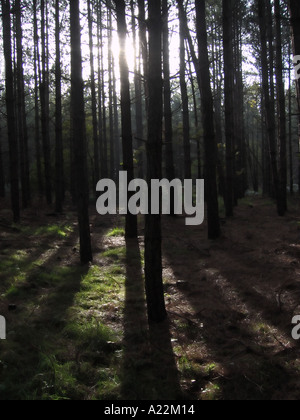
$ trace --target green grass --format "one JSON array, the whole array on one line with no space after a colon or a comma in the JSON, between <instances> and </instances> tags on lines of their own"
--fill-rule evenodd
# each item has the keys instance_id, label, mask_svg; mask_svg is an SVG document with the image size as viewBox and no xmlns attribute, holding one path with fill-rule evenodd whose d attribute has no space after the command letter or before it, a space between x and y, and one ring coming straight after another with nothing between
<instances>
[{"instance_id":1,"label":"green grass","mask_svg":"<svg viewBox=\"0 0 300 420\"><path fill-rule=\"evenodd\" d=\"M0 399L45 400L120 399L121 380L120 375L121 332L109 327L104 318L107 311L121 317L124 305L124 297L125 271L121 263L109 265L103 269L93 265L87 269L80 267L45 267L42 261L32 262L25 251L16 251L9 256L5 255L0 259L1 273L7 279L7 287L1 284L0 294L2 298L22 302L19 315L10 322L8 340L0 343ZM58 230L47 230L47 236L56 231L54 241ZM121 250L120 259L124 258L124 251Z\"/></svg>"},{"instance_id":2,"label":"green grass","mask_svg":"<svg viewBox=\"0 0 300 420\"><path fill-rule=\"evenodd\" d=\"M63 238L67 238L74 230L72 226L62 224L62 225L55 224L51 224L51 225L36 227L17 225L13 225L13 227L20 231L22 234L30 236L36 236L38 237L45 236Z\"/></svg>"},{"instance_id":3,"label":"green grass","mask_svg":"<svg viewBox=\"0 0 300 420\"><path fill-rule=\"evenodd\" d=\"M125 261L126 257L126 247L117 247L119 248L114 248L106 251L101 255L102 257L109 258L113 260L118 260Z\"/></svg>"},{"instance_id":4,"label":"green grass","mask_svg":"<svg viewBox=\"0 0 300 420\"><path fill-rule=\"evenodd\" d=\"M124 237L125 235L125 229L123 228L117 228L119 227L112 229L106 236L110 238L111 237Z\"/></svg>"}]
</instances>

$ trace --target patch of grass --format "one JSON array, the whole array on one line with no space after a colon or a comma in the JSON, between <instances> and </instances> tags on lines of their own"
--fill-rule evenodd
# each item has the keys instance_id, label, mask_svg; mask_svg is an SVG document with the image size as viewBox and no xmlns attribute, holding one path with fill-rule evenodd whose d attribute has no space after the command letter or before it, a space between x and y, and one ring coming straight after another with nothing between
<instances>
[{"instance_id":1,"label":"patch of grass","mask_svg":"<svg viewBox=\"0 0 300 420\"><path fill-rule=\"evenodd\" d=\"M72 226L61 224L63 225L56 224L52 224L50 225L42 226L38 227L24 226L20 226L14 225L14 227L21 231L22 234L29 236L37 236L41 237L43 236L56 237L65 238L69 236L74 230Z\"/></svg>"},{"instance_id":2,"label":"patch of grass","mask_svg":"<svg viewBox=\"0 0 300 420\"><path fill-rule=\"evenodd\" d=\"M209 384L202 393L201 395L201 399L205 401L216 401L220 399L221 395L221 389L219 385L218 384L210 383Z\"/></svg>"},{"instance_id":3,"label":"patch of grass","mask_svg":"<svg viewBox=\"0 0 300 420\"><path fill-rule=\"evenodd\" d=\"M178 363L179 369L182 375L186 378L191 379L195 379L201 375L202 368L199 364L195 363L188 358L187 356L184 356L180 358Z\"/></svg>"},{"instance_id":4,"label":"patch of grass","mask_svg":"<svg viewBox=\"0 0 300 420\"><path fill-rule=\"evenodd\" d=\"M125 261L126 257L126 247L117 247L119 248L115 248L105 251L101 256L103 257L113 259L111 260L116 260Z\"/></svg>"},{"instance_id":5,"label":"patch of grass","mask_svg":"<svg viewBox=\"0 0 300 420\"><path fill-rule=\"evenodd\" d=\"M123 228L118 228L118 227L113 229L106 235L108 238L113 237L124 237L125 235L125 229Z\"/></svg>"},{"instance_id":6,"label":"patch of grass","mask_svg":"<svg viewBox=\"0 0 300 420\"><path fill-rule=\"evenodd\" d=\"M100 374L100 378L97 385L97 400L116 400L120 399L121 380L115 370L111 369L101 369Z\"/></svg>"},{"instance_id":7,"label":"patch of grass","mask_svg":"<svg viewBox=\"0 0 300 420\"><path fill-rule=\"evenodd\" d=\"M217 367L216 364L212 363L208 364L206 367L205 365L205 369L204 369L207 376L209 376L213 374Z\"/></svg>"}]
</instances>

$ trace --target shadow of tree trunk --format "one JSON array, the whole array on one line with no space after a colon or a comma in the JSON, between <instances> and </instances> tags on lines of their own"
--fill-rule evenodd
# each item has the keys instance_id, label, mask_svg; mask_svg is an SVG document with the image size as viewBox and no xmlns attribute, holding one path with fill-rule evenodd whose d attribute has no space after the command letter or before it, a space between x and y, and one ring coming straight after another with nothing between
<instances>
[{"instance_id":1,"label":"shadow of tree trunk","mask_svg":"<svg viewBox=\"0 0 300 420\"><path fill-rule=\"evenodd\" d=\"M145 292L145 284L139 243L137 239L126 239L126 289L124 319L124 353L122 377L122 398L129 400L172 400L177 399L180 395L180 388L176 364L171 343L171 338L168 322L157 325L148 326Z\"/></svg>"}]
</instances>

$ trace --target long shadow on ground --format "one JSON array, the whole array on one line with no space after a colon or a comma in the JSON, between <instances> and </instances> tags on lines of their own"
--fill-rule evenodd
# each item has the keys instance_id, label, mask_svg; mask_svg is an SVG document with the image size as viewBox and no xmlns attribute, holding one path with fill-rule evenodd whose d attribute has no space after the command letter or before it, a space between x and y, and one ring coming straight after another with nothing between
<instances>
[{"instance_id":1,"label":"long shadow on ground","mask_svg":"<svg viewBox=\"0 0 300 420\"><path fill-rule=\"evenodd\" d=\"M274 295L274 301L262 293L262 283L257 274L266 272L264 261L260 262L245 254L241 245L231 252L232 241L225 239L221 240L217 246L211 246L211 252L202 244L206 234L203 228L190 235L180 219L169 224L165 230L165 256L167 267L171 268L176 281L168 285L171 296L175 294L180 313L187 322L181 321L181 327L185 328L182 344L186 349L189 342L193 349L187 354L191 361L194 384L187 390L196 398L205 397L204 389L216 389L214 398L230 400L265 400L299 398L300 393L297 376L299 359L299 351L296 345L287 344L286 338L289 331L288 321L291 317L290 311L280 312ZM170 236L174 236L173 249L178 248L175 253L168 247ZM216 255L214 249L219 249L225 254L222 259L219 251ZM270 287L274 287L274 280L268 278ZM179 263L179 252L185 260ZM211 366L210 369L203 370L203 366ZM168 308L174 311L175 303ZM176 239L173 233L176 229Z\"/></svg>"},{"instance_id":2,"label":"long shadow on ground","mask_svg":"<svg viewBox=\"0 0 300 420\"><path fill-rule=\"evenodd\" d=\"M138 240L133 239L126 241L127 252L126 255L126 291L124 321L124 328L125 332L124 341L123 380L122 393L124 399L139 400L175 400L181 398L181 392L176 364L171 342L171 335L168 321L162 324L148 326L145 296L144 279L142 266L140 249Z\"/></svg>"}]
</instances>

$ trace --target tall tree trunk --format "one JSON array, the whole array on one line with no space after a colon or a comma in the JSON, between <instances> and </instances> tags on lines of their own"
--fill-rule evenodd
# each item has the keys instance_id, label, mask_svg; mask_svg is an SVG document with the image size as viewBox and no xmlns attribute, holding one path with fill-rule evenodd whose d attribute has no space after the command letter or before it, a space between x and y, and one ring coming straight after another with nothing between
<instances>
[{"instance_id":1,"label":"tall tree trunk","mask_svg":"<svg viewBox=\"0 0 300 420\"><path fill-rule=\"evenodd\" d=\"M163 24L163 63L164 85L164 106L165 140L165 156L166 176L169 181L175 180L175 173L173 149L173 126L172 115L171 98L170 63L169 40L169 4L168 0L162 0ZM171 206L171 216L174 216L175 211L174 208L174 195L172 189Z\"/></svg>"},{"instance_id":2,"label":"tall tree trunk","mask_svg":"<svg viewBox=\"0 0 300 420\"><path fill-rule=\"evenodd\" d=\"M234 79L233 40L233 0L223 0L223 36L224 58L225 95L225 117L226 151L226 217L233 217L234 199L234 183L235 175L234 177L235 144L234 109Z\"/></svg>"},{"instance_id":3,"label":"tall tree trunk","mask_svg":"<svg viewBox=\"0 0 300 420\"><path fill-rule=\"evenodd\" d=\"M47 26L46 9L45 0L41 0L41 28L42 50L42 82L40 85L41 109L42 135L43 144L44 166L44 170L46 193L46 197L48 205L52 205L52 184L51 177L52 177L51 162L50 130L49 101L49 83L48 60L48 33Z\"/></svg>"},{"instance_id":4,"label":"tall tree trunk","mask_svg":"<svg viewBox=\"0 0 300 420\"><path fill-rule=\"evenodd\" d=\"M180 15L181 15L181 8L179 8L180 38L180 85L182 102L183 122L183 136L184 158L184 179L191 179L191 157L190 134L190 130L189 107L189 103L186 79L186 60L185 45L184 26L183 19Z\"/></svg>"},{"instance_id":5,"label":"tall tree trunk","mask_svg":"<svg viewBox=\"0 0 300 420\"><path fill-rule=\"evenodd\" d=\"M289 118L288 122L289 128L289 160L290 172L289 170L290 176L289 182L290 186L290 192L293 197L294 193L294 177L293 156L293 140L292 119L292 70L291 65L290 63L289 72L289 89L288 100ZM292 48L291 42L289 42L289 57L291 57L291 46Z\"/></svg>"},{"instance_id":6,"label":"tall tree trunk","mask_svg":"<svg viewBox=\"0 0 300 420\"><path fill-rule=\"evenodd\" d=\"M21 162L22 172L21 176L22 190L22 195L23 207L27 208L30 203L30 178L29 161L28 138L26 111L24 77L23 64L23 44L22 46L23 38L21 16L21 4L20 0L15 0L16 24L16 34L17 56L17 98L18 120L19 141L21 152Z\"/></svg>"},{"instance_id":7,"label":"tall tree trunk","mask_svg":"<svg viewBox=\"0 0 300 420\"><path fill-rule=\"evenodd\" d=\"M275 11L276 33L276 73L277 91L278 113L279 125L278 123L280 150L280 199L282 208L286 213L287 209L287 127L286 114L285 91L283 69L282 41L281 8L279 0L275 0Z\"/></svg>"},{"instance_id":8,"label":"tall tree trunk","mask_svg":"<svg viewBox=\"0 0 300 420\"><path fill-rule=\"evenodd\" d=\"M202 111L202 120L204 135L205 161L205 172L207 209L208 231L208 238L214 240L221 236L221 229L219 215L218 193L217 182L217 149L215 133L214 120L213 98L212 94L209 65L207 28L206 21L206 4L205 0L195 0L196 12L196 27L199 53L198 58L195 51L194 44L189 29L186 15L183 5L183 0L177 0L179 6L181 11L181 15L184 22L185 33L189 46L191 55L197 75L198 86L200 90Z\"/></svg>"},{"instance_id":9,"label":"tall tree trunk","mask_svg":"<svg viewBox=\"0 0 300 420\"><path fill-rule=\"evenodd\" d=\"M248 189L247 162L247 153L245 137L244 112L244 97L243 74L243 52L242 25L241 23L245 17L242 11L241 4L236 6L233 12L234 20L233 18L234 39L235 83L235 96L234 103L235 109L239 109L240 111L235 113L235 125L236 155L236 163L235 167L236 171L235 193L236 199L240 199L244 198L246 190Z\"/></svg>"},{"instance_id":10,"label":"tall tree trunk","mask_svg":"<svg viewBox=\"0 0 300 420\"><path fill-rule=\"evenodd\" d=\"M107 23L108 27L108 65L109 87L109 134L110 156L110 173L111 179L115 180L117 176L115 168L115 137L114 133L115 129L114 124L114 115L113 92L113 77L112 64L113 66L112 41L113 32L112 23L112 15L110 10L108 9Z\"/></svg>"},{"instance_id":11,"label":"tall tree trunk","mask_svg":"<svg viewBox=\"0 0 300 420\"><path fill-rule=\"evenodd\" d=\"M162 89L163 85L162 78L162 62L161 58L162 46L162 24L161 7L162 5L160 0L152 0L149 4L149 17L148 21L149 39L149 73L148 84L149 92L147 158L148 158L148 185L150 185L152 179L162 179L162 125L163 107L162 98L163 94ZM150 322L161 322L165 320L167 316L165 305L162 272L162 256L161 215L152 215L150 214L146 216L145 237L145 267L146 289L148 312L148 317Z\"/></svg>"},{"instance_id":12,"label":"tall tree trunk","mask_svg":"<svg viewBox=\"0 0 300 420\"><path fill-rule=\"evenodd\" d=\"M134 49L134 75L135 97L135 118L136 140L134 144L137 150L138 171L138 178L144 178L143 157L143 147L139 145L144 136L143 123L143 114L142 91L141 68L140 61L140 57L137 57L137 41L135 9L135 1L131 0L130 4L131 4L132 30Z\"/></svg>"},{"instance_id":13,"label":"tall tree trunk","mask_svg":"<svg viewBox=\"0 0 300 420\"><path fill-rule=\"evenodd\" d=\"M293 38L293 44L294 52L295 56L300 56L300 4L298 0L289 0L289 7L290 13L291 23ZM296 81L297 92L298 108L299 117L298 130L298 149L300 152L300 80L299 77ZM299 162L298 171L298 175L299 193L300 195L300 164Z\"/></svg>"},{"instance_id":14,"label":"tall tree trunk","mask_svg":"<svg viewBox=\"0 0 300 420\"><path fill-rule=\"evenodd\" d=\"M10 0L1 0L2 8L3 38L3 43L5 63L5 75L6 97L6 107L8 131L9 153L10 182L11 186L11 198L13 215L13 219L16 224L20 221L20 202L19 179L19 153L18 142L15 124L15 107L14 84L11 39L11 17Z\"/></svg>"},{"instance_id":15,"label":"tall tree trunk","mask_svg":"<svg viewBox=\"0 0 300 420\"><path fill-rule=\"evenodd\" d=\"M117 173L119 172L121 159L120 152L120 134L119 119L119 115L117 91L116 84L115 63L114 56L112 56L112 74L113 92L113 96L114 118L114 125L115 147L115 161Z\"/></svg>"},{"instance_id":16,"label":"tall tree trunk","mask_svg":"<svg viewBox=\"0 0 300 420\"><path fill-rule=\"evenodd\" d=\"M144 91L146 99L146 111L148 111L149 88L148 87L148 54L147 31L147 27L145 7L145 0L138 0L139 18L139 30L140 46L140 50L142 57L143 68L144 82Z\"/></svg>"},{"instance_id":17,"label":"tall tree trunk","mask_svg":"<svg viewBox=\"0 0 300 420\"><path fill-rule=\"evenodd\" d=\"M104 141L103 128L102 97L102 81L103 71L102 73L103 66L102 37L102 5L100 0L98 0L97 7L97 42L99 47L98 50L97 60L98 62L98 113L99 149L101 167L100 168L100 172L101 178L107 177L107 163L106 158L104 155Z\"/></svg>"},{"instance_id":18,"label":"tall tree trunk","mask_svg":"<svg viewBox=\"0 0 300 420\"><path fill-rule=\"evenodd\" d=\"M126 39L127 35L126 12L125 0L115 0L117 15L118 32L120 45L120 55L119 59L120 69L121 97L121 107L122 129L123 161L123 168L127 173L129 184L134 178L133 146L132 135L131 104L129 74L129 70L126 55ZM126 238L133 238L137 237L137 217L131 214L126 214Z\"/></svg>"},{"instance_id":19,"label":"tall tree trunk","mask_svg":"<svg viewBox=\"0 0 300 420\"><path fill-rule=\"evenodd\" d=\"M56 43L56 52L55 75L55 88L56 92L55 115L55 135L56 133L55 147L55 209L57 213L62 213L63 209L64 187L64 171L63 148L63 136L62 113L62 91L61 82L62 78L61 63L60 40L60 7L59 0L56 0L55 7L55 17L56 29L55 33Z\"/></svg>"},{"instance_id":20,"label":"tall tree trunk","mask_svg":"<svg viewBox=\"0 0 300 420\"><path fill-rule=\"evenodd\" d=\"M103 36L102 7L100 4L99 20L100 28L99 26L100 36L100 50L101 72L101 97L102 101L99 105L102 109L102 138L101 136L102 144L102 156L101 163L102 173L102 177L106 178L109 176L108 161L108 151L107 130L106 105L106 97L105 80L104 57L104 41Z\"/></svg>"},{"instance_id":21,"label":"tall tree trunk","mask_svg":"<svg viewBox=\"0 0 300 420\"><path fill-rule=\"evenodd\" d=\"M70 3L70 21L71 43L71 102L72 124L72 138L74 146L74 152L76 168L77 199L78 209L78 214L80 241L80 253L82 265L88 263L92 260L91 238L90 233L89 210L88 170L87 165L87 152L86 133L85 120L84 97L84 88L82 74L81 32L80 17L79 0L72 0Z\"/></svg>"},{"instance_id":22,"label":"tall tree trunk","mask_svg":"<svg viewBox=\"0 0 300 420\"><path fill-rule=\"evenodd\" d=\"M199 63L202 64L197 66L199 74L198 81L201 92L203 120L205 150L206 172L206 188L208 219L208 235L210 239L217 239L221 233L219 214L217 180L217 149L214 124L214 118L213 101L209 68L208 45L206 19L206 4L205 0L195 0L196 14L197 36L199 52Z\"/></svg>"},{"instance_id":23,"label":"tall tree trunk","mask_svg":"<svg viewBox=\"0 0 300 420\"><path fill-rule=\"evenodd\" d=\"M44 194L43 182L42 169L41 154L40 133L40 124L39 101L39 86L40 82L39 78L40 72L40 64L39 41L38 31L37 14L37 0L33 0L33 16L34 24L33 22L34 52L34 81L35 87L34 91L35 111L35 135L34 133L35 141L36 165L37 175L38 189L39 195L41 198Z\"/></svg>"},{"instance_id":24,"label":"tall tree trunk","mask_svg":"<svg viewBox=\"0 0 300 420\"><path fill-rule=\"evenodd\" d=\"M93 169L94 177L94 183L98 182L100 178L100 169L99 146L98 128L97 109L96 88L95 77L94 60L93 37L93 16L92 11L91 0L88 0L87 4L88 10L89 39L90 59L90 69L91 87L92 109L92 114L93 134L94 156L94 171Z\"/></svg>"},{"instance_id":25,"label":"tall tree trunk","mask_svg":"<svg viewBox=\"0 0 300 420\"><path fill-rule=\"evenodd\" d=\"M266 122L268 134L268 141L270 154L274 188L277 205L278 215L283 216L285 212L281 205L279 189L279 179L277 163L277 156L275 115L273 109L270 93L268 66L268 55L267 42L266 29L267 25L266 18L266 4L265 0L257 0L260 32L261 42L261 51L262 73L262 86L264 97L264 103L266 118ZM273 66L272 62L269 66Z\"/></svg>"}]
</instances>

